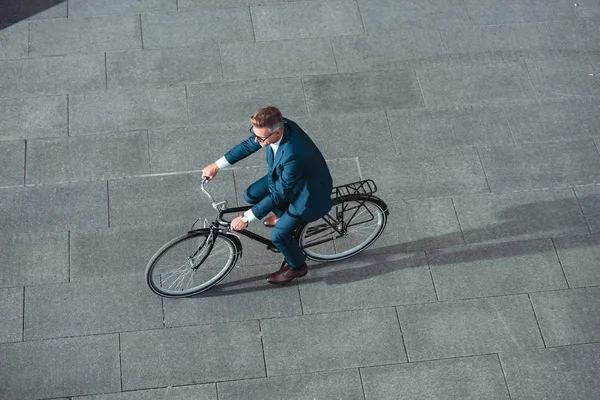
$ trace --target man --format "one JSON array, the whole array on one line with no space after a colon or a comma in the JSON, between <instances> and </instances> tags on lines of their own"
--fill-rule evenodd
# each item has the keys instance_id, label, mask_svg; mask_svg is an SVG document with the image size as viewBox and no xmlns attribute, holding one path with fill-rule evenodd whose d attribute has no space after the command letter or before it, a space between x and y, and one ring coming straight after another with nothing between
<instances>
[{"instance_id":1,"label":"man","mask_svg":"<svg viewBox=\"0 0 600 400\"><path fill-rule=\"evenodd\" d=\"M270 106L258 109L250 119L252 136L235 147L214 163L207 166L202 171L203 177L212 180L220 169L232 165L260 149L265 147L268 170L266 175L248 187L244 193L244 199L254 207L231 221L231 230L238 231L245 229L251 221L263 218L272 211L274 215L266 219L264 224L272 229L271 240L284 257L281 268L268 276L267 281L273 284L283 284L307 274L306 257L293 237L294 230L299 224L316 220L329 212L331 205L332 178L322 154L302 129L293 121L283 118L279 109Z\"/></svg>"}]
</instances>

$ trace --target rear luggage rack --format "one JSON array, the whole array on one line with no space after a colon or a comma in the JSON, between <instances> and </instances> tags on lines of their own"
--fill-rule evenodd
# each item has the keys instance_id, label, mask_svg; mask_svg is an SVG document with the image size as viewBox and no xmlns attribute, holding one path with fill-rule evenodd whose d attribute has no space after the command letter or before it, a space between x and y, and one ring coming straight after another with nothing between
<instances>
[{"instance_id":1,"label":"rear luggage rack","mask_svg":"<svg viewBox=\"0 0 600 400\"><path fill-rule=\"evenodd\" d=\"M377 187L374 181L370 179L360 181L343 185L337 186L332 189L332 198L337 198L349 196L354 195L371 195L377 191Z\"/></svg>"}]
</instances>

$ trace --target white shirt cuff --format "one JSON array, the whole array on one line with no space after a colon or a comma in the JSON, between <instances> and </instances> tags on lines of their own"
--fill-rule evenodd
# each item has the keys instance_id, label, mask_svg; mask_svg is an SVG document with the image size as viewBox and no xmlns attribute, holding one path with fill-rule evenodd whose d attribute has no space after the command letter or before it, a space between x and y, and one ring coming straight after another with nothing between
<instances>
[{"instance_id":1,"label":"white shirt cuff","mask_svg":"<svg viewBox=\"0 0 600 400\"><path fill-rule=\"evenodd\" d=\"M222 169L231 166L231 165L224 156L217 160L216 163L219 169Z\"/></svg>"},{"instance_id":2,"label":"white shirt cuff","mask_svg":"<svg viewBox=\"0 0 600 400\"><path fill-rule=\"evenodd\" d=\"M248 222L251 222L257 219L255 215L253 213L251 209L245 212L244 211L244 215L248 218Z\"/></svg>"}]
</instances>

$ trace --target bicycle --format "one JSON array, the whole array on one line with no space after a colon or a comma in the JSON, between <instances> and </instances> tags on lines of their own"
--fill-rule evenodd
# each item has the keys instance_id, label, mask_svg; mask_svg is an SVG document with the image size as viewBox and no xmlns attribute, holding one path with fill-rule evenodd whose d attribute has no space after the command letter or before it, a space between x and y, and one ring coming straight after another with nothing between
<instances>
[{"instance_id":1,"label":"bicycle","mask_svg":"<svg viewBox=\"0 0 600 400\"><path fill-rule=\"evenodd\" d=\"M190 231L168 242L153 255L145 270L146 281L152 291L163 297L187 297L199 294L213 287L225 278L233 268L242 254L242 245L238 235L242 235L265 244L270 251L279 252L270 240L247 229L235 232L229 230L231 221L222 219L225 214L239 214L251 208L251 205L227 208L227 200L215 202L213 197L205 188L206 178L201 183L201 189L212 203L212 207L219 213L209 227L193 229L198 220L194 224ZM293 235L308 258L315 261L337 261L353 256L364 250L379 238L385 228L389 212L385 202L372 194L378 190L375 184L371 179L334 187L332 191L332 207L329 213L318 220L300 225Z\"/></svg>"}]
</instances>

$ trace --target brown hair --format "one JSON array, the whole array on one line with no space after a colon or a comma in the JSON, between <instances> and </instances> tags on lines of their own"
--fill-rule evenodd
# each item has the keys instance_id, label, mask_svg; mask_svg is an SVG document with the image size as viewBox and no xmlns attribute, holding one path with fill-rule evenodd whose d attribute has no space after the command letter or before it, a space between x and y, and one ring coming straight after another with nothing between
<instances>
[{"instance_id":1,"label":"brown hair","mask_svg":"<svg viewBox=\"0 0 600 400\"><path fill-rule=\"evenodd\" d=\"M271 128L281 123L282 121L282 115L281 111L277 108L273 106L269 106L262 108L258 109L250 118L251 124L259 128Z\"/></svg>"}]
</instances>

